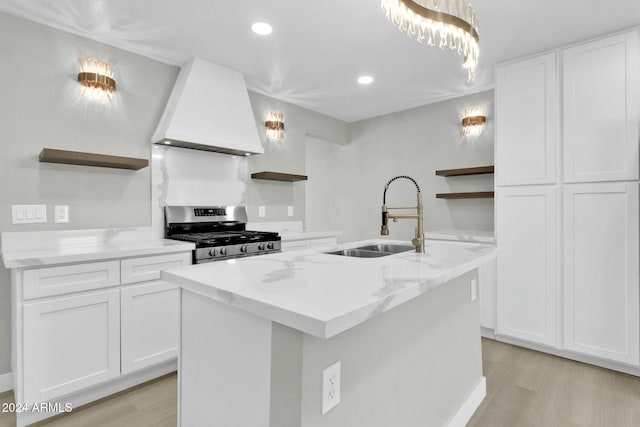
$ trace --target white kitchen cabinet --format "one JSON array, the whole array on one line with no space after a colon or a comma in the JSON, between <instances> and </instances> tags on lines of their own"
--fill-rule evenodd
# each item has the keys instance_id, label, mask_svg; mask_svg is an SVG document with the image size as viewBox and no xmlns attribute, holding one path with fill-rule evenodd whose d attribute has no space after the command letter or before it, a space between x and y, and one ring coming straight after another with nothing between
<instances>
[{"instance_id":1,"label":"white kitchen cabinet","mask_svg":"<svg viewBox=\"0 0 640 427\"><path fill-rule=\"evenodd\" d=\"M179 289L159 279L161 270L191 264L191 251L173 253L32 267L12 270L12 307L14 327L12 365L15 381L14 391L17 402L29 404L61 400L77 405L84 404L175 370L175 366L179 345ZM26 411L17 415L17 426L24 426L52 415L51 413Z\"/></svg>"},{"instance_id":2,"label":"white kitchen cabinet","mask_svg":"<svg viewBox=\"0 0 640 427\"><path fill-rule=\"evenodd\" d=\"M556 75L556 57L555 52L499 66L496 73L496 138L495 153L497 166L495 170L496 185L518 185L554 183L556 179L556 161L558 154L558 87Z\"/></svg>"},{"instance_id":3,"label":"white kitchen cabinet","mask_svg":"<svg viewBox=\"0 0 640 427\"><path fill-rule=\"evenodd\" d=\"M154 281L140 285L136 285L122 288L121 292L122 334L121 344L122 358L122 373L126 374L177 357L179 346L179 312L180 292L178 288L164 281Z\"/></svg>"},{"instance_id":4,"label":"white kitchen cabinet","mask_svg":"<svg viewBox=\"0 0 640 427\"><path fill-rule=\"evenodd\" d=\"M24 363L23 374L24 387L23 402L32 403L49 401L57 397L107 381L120 375L120 305L119 288L23 304L23 327Z\"/></svg>"},{"instance_id":5,"label":"white kitchen cabinet","mask_svg":"<svg viewBox=\"0 0 640 427\"><path fill-rule=\"evenodd\" d=\"M564 182L584 182L638 180L638 102L639 98L638 87L640 77L638 65L638 35L636 30L626 33L582 44L563 50L563 131L564 153Z\"/></svg>"},{"instance_id":6,"label":"white kitchen cabinet","mask_svg":"<svg viewBox=\"0 0 640 427\"><path fill-rule=\"evenodd\" d=\"M566 185L564 189L564 282L564 348L576 352L634 365L639 365L640 334L638 262L639 256L639 209L638 182L608 183Z\"/></svg>"},{"instance_id":7,"label":"white kitchen cabinet","mask_svg":"<svg viewBox=\"0 0 640 427\"><path fill-rule=\"evenodd\" d=\"M558 192L555 186L500 187L497 192L497 238L501 251L498 255L497 326L497 334L555 347L557 341L557 314L558 300L557 277L557 238Z\"/></svg>"}]
</instances>

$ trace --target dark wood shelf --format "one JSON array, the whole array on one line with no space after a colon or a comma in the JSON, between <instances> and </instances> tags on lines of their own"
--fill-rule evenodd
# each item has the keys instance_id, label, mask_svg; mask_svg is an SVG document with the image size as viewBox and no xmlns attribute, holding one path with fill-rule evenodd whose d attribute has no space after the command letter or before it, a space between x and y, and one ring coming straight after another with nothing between
<instances>
[{"instance_id":1,"label":"dark wood shelf","mask_svg":"<svg viewBox=\"0 0 640 427\"><path fill-rule=\"evenodd\" d=\"M453 176L476 175L481 174L490 174L494 173L494 166L492 165L490 166L486 166L466 168L455 169L441 170L436 170L435 175L446 177Z\"/></svg>"},{"instance_id":2,"label":"dark wood shelf","mask_svg":"<svg viewBox=\"0 0 640 427\"><path fill-rule=\"evenodd\" d=\"M436 194L436 198L449 199L458 199L481 198L494 198L494 194L493 190L488 192L475 192L453 193L440 193Z\"/></svg>"},{"instance_id":3,"label":"dark wood shelf","mask_svg":"<svg viewBox=\"0 0 640 427\"><path fill-rule=\"evenodd\" d=\"M82 152L43 148L39 156L39 162L56 163L78 165L136 170L147 167L149 163L148 159L133 158Z\"/></svg>"},{"instance_id":4,"label":"dark wood shelf","mask_svg":"<svg viewBox=\"0 0 640 427\"><path fill-rule=\"evenodd\" d=\"M304 181L308 180L308 176L304 175L300 175L274 172L264 171L264 172L251 173L251 178L255 179L270 180L289 182Z\"/></svg>"}]
</instances>

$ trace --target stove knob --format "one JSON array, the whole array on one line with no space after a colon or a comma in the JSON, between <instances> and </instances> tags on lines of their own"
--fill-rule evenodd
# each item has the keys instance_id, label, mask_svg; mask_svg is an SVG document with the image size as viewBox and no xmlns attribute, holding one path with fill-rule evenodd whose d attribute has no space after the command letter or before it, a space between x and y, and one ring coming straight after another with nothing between
<instances>
[{"instance_id":1,"label":"stove knob","mask_svg":"<svg viewBox=\"0 0 640 427\"><path fill-rule=\"evenodd\" d=\"M240 251L244 253L246 253L248 249L249 248L245 245L244 245L240 247Z\"/></svg>"},{"instance_id":2,"label":"stove knob","mask_svg":"<svg viewBox=\"0 0 640 427\"><path fill-rule=\"evenodd\" d=\"M271 250L272 249L274 249L274 243L270 242L267 244L267 248Z\"/></svg>"},{"instance_id":3,"label":"stove knob","mask_svg":"<svg viewBox=\"0 0 640 427\"><path fill-rule=\"evenodd\" d=\"M223 248L220 249L220 255L226 255L227 253L227 249L223 247Z\"/></svg>"},{"instance_id":4,"label":"stove knob","mask_svg":"<svg viewBox=\"0 0 640 427\"><path fill-rule=\"evenodd\" d=\"M217 255L217 250L215 249L210 249L209 251L209 255L212 256L212 257Z\"/></svg>"},{"instance_id":5,"label":"stove knob","mask_svg":"<svg viewBox=\"0 0 640 427\"><path fill-rule=\"evenodd\" d=\"M258 248L260 250L265 250L266 246L265 243L259 243Z\"/></svg>"}]
</instances>

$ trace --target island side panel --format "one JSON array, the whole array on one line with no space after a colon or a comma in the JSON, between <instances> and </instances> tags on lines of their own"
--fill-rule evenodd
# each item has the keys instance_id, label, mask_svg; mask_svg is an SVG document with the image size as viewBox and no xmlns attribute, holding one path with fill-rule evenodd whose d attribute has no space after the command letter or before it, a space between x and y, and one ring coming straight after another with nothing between
<instances>
[{"instance_id":1,"label":"island side panel","mask_svg":"<svg viewBox=\"0 0 640 427\"><path fill-rule=\"evenodd\" d=\"M180 425L184 427L216 425L230 427L268 427L270 407L271 335L271 321L237 309L182 288L181 307L181 349L179 361L179 403Z\"/></svg>"},{"instance_id":2,"label":"island side panel","mask_svg":"<svg viewBox=\"0 0 640 427\"><path fill-rule=\"evenodd\" d=\"M288 345L298 343L302 337L302 386L297 403L290 394L287 408L275 408L285 400L276 398L279 393L292 390L272 386L272 412L289 410L290 419L295 419L296 404L300 405L301 419L298 424L290 423L285 426L322 427L351 427L356 426L379 427L397 426L410 427L446 426L458 412L470 411L465 405L467 398L481 387L483 397L485 392L482 371L479 304L477 300L471 302L470 281L475 278L477 284L477 269L396 308L329 339L322 339L294 331L287 335L277 331L287 327L274 323L274 337L278 337L281 345L283 340L289 339ZM321 412L321 370L341 360L341 403L323 416ZM272 370L280 364L287 364L291 360L273 352ZM292 376L298 377L297 367L290 367Z\"/></svg>"}]
</instances>

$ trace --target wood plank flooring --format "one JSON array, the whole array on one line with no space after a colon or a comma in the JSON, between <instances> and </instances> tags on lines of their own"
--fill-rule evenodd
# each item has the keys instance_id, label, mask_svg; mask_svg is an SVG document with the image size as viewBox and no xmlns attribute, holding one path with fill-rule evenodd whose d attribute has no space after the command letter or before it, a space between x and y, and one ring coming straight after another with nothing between
<instances>
[{"instance_id":1,"label":"wood plank flooring","mask_svg":"<svg viewBox=\"0 0 640 427\"><path fill-rule=\"evenodd\" d=\"M640 427L640 378L578 362L490 340L483 338L483 368L487 381L487 396L469 423L468 427L502 426L509 427L533 426Z\"/></svg>"},{"instance_id":2,"label":"wood plank flooring","mask_svg":"<svg viewBox=\"0 0 640 427\"><path fill-rule=\"evenodd\" d=\"M501 343L483 338L483 366L487 382L487 396L469 423L468 427L526 427L530 426L551 427L640 427L640 378ZM71 413L42 422L38 427L174 427L176 423L176 404L177 398L176 375L173 374L75 410ZM0 427L15 427L15 416L12 414L0 413ZM0 403L14 401L12 392L0 394Z\"/></svg>"},{"instance_id":3,"label":"wood plank flooring","mask_svg":"<svg viewBox=\"0 0 640 427\"><path fill-rule=\"evenodd\" d=\"M48 419L33 425L39 427L175 427L177 418L177 375L174 373L160 378L82 407L75 409L70 413ZM16 427L15 414L0 413L0 427ZM0 402L13 402L13 392L0 394Z\"/></svg>"}]
</instances>

